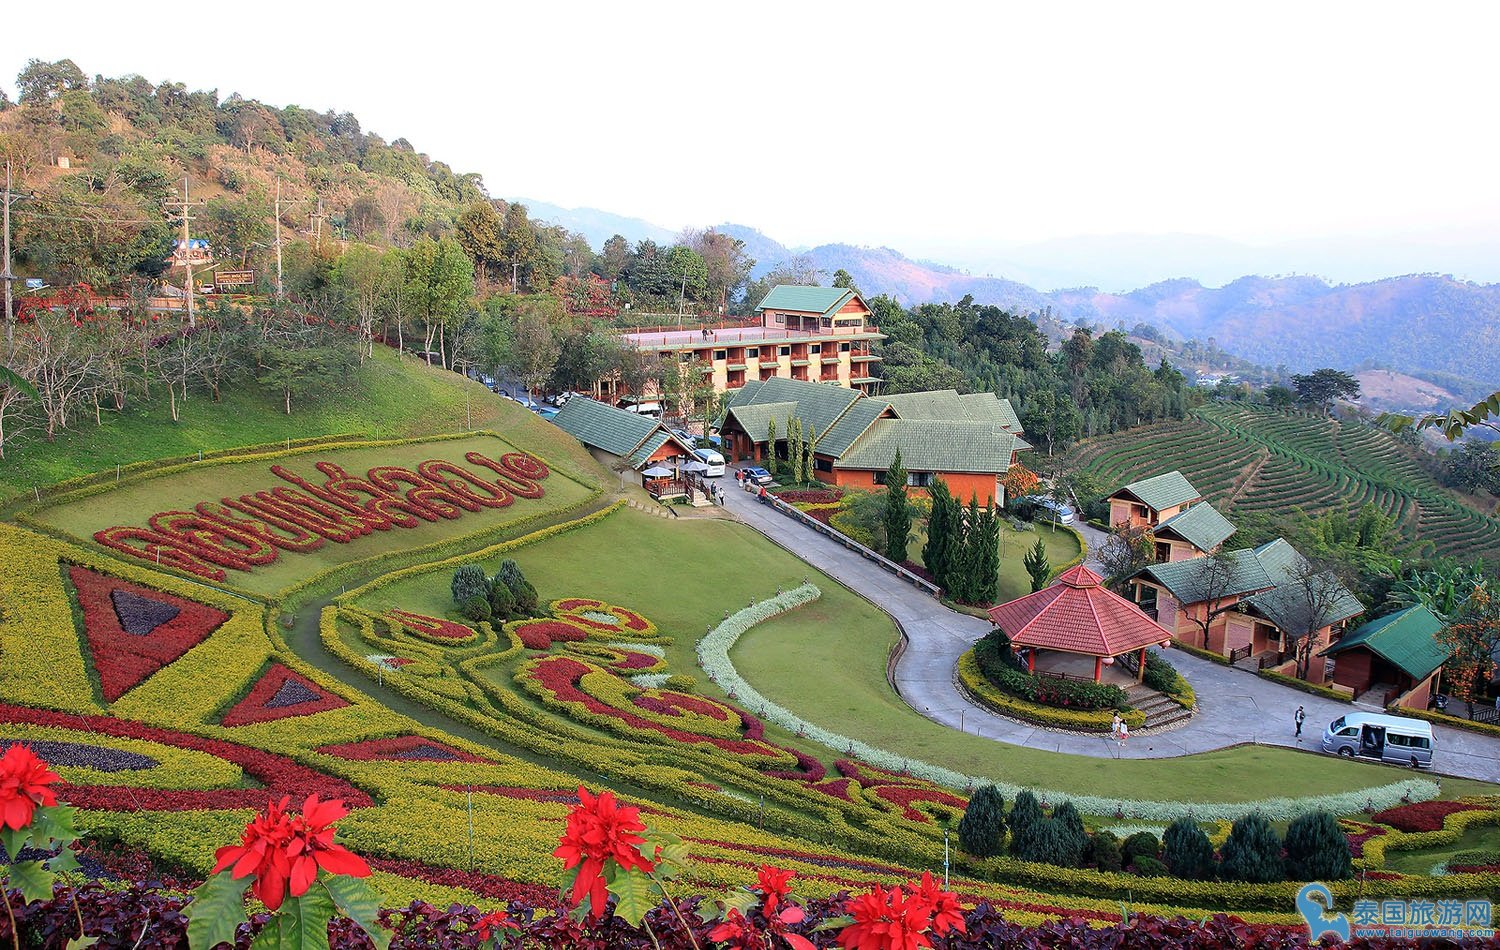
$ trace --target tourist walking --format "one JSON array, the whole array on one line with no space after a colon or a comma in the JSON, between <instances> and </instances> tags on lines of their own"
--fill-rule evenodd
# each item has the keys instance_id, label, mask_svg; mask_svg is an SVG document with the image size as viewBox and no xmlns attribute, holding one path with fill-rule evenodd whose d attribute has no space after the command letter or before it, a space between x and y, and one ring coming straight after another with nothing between
<instances>
[{"instance_id":1,"label":"tourist walking","mask_svg":"<svg viewBox=\"0 0 1500 950\"><path fill-rule=\"evenodd\" d=\"M1111 737L1117 741L1119 740L1120 732L1123 720L1117 711L1113 718L1111 730Z\"/></svg>"},{"instance_id":2,"label":"tourist walking","mask_svg":"<svg viewBox=\"0 0 1500 950\"><path fill-rule=\"evenodd\" d=\"M1121 748L1123 749L1129 737L1129 730L1128 723L1122 719L1119 726L1118 735L1118 741Z\"/></svg>"},{"instance_id":3,"label":"tourist walking","mask_svg":"<svg viewBox=\"0 0 1500 950\"><path fill-rule=\"evenodd\" d=\"M1306 714L1304 706L1299 705L1294 715L1295 731L1295 737L1300 739L1302 732Z\"/></svg>"}]
</instances>

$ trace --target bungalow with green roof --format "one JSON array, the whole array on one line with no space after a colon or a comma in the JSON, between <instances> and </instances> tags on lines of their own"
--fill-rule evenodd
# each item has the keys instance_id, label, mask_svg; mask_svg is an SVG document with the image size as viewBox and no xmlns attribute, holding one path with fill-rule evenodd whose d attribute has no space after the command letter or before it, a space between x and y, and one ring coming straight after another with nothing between
<instances>
[{"instance_id":1,"label":"bungalow with green roof","mask_svg":"<svg viewBox=\"0 0 1500 950\"><path fill-rule=\"evenodd\" d=\"M1136 601L1183 643L1261 668L1288 674L1295 672L1296 647L1309 636L1313 655L1328 646L1349 620L1363 612L1363 604L1331 574L1310 573L1306 559L1285 540L1279 538L1258 547L1227 552L1220 558L1200 557L1149 565L1131 579ZM1326 663L1311 663L1305 678L1312 682L1324 682Z\"/></svg>"},{"instance_id":2,"label":"bungalow with green roof","mask_svg":"<svg viewBox=\"0 0 1500 950\"><path fill-rule=\"evenodd\" d=\"M982 503L1004 504L1004 488L1000 481L1016 460L1016 453L1030 447L1021 437L1019 422L1009 402L990 393L961 395L952 390L876 398L838 387L777 377L746 385L731 397L719 431L729 458L762 461L771 453L785 458L788 421L799 419L804 435L813 440L814 466L819 479L836 485L872 491L881 485L899 447L911 487L924 490L940 477L960 500L975 496ZM766 440L774 422L777 444L771 447Z\"/></svg>"},{"instance_id":3,"label":"bungalow with green roof","mask_svg":"<svg viewBox=\"0 0 1500 950\"><path fill-rule=\"evenodd\" d=\"M1112 526L1149 530L1154 540L1154 557L1157 562L1164 563L1185 560L1213 553L1236 531L1236 527L1208 502L1203 500L1201 493L1177 470L1127 484L1110 497L1110 522Z\"/></svg>"},{"instance_id":4,"label":"bungalow with green roof","mask_svg":"<svg viewBox=\"0 0 1500 950\"><path fill-rule=\"evenodd\" d=\"M1449 657L1449 651L1437 639L1445 624L1428 607L1419 604L1368 622L1343 637L1321 653L1334 659L1332 687L1383 707L1393 704L1420 710L1428 707L1439 671Z\"/></svg>"},{"instance_id":5,"label":"bungalow with green roof","mask_svg":"<svg viewBox=\"0 0 1500 950\"><path fill-rule=\"evenodd\" d=\"M663 426L658 420L581 396L575 396L567 401L551 421L582 442L599 461L612 467L621 462L641 472L655 464L685 457L692 458L692 448Z\"/></svg>"}]
</instances>

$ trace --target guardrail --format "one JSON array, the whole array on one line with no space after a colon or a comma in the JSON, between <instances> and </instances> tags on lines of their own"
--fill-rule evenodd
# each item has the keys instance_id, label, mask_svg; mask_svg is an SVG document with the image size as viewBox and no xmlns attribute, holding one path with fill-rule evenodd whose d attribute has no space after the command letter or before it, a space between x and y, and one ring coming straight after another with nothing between
<instances>
[{"instance_id":1,"label":"guardrail","mask_svg":"<svg viewBox=\"0 0 1500 950\"><path fill-rule=\"evenodd\" d=\"M941 589L936 585L863 545L844 534L771 495L767 494L762 501L781 513L826 536L850 550L875 563L893 575L935 598L940 598Z\"/></svg>"}]
</instances>

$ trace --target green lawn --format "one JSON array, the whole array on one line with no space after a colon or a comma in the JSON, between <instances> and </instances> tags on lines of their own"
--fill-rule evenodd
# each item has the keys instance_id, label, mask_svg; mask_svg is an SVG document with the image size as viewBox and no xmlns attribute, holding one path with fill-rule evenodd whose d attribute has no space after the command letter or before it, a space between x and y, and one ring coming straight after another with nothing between
<instances>
[{"instance_id":1,"label":"green lawn","mask_svg":"<svg viewBox=\"0 0 1500 950\"><path fill-rule=\"evenodd\" d=\"M467 438L354 449L319 448L276 461L206 462L175 473L138 480L110 490L43 509L35 515L41 521L87 541L99 529L117 525L145 527L151 515L165 510L191 510L196 503L291 485L270 472L271 464L278 464L318 485L325 479L314 466L320 462L334 462L356 477L379 465L413 469L424 460L442 459L483 477L492 473L467 463L463 456L472 450L496 459L516 447L492 434L476 434ZM258 593L274 593L315 572L344 563L445 541L460 535L479 533L580 503L592 489L557 470L542 482L546 494L541 499L516 498L510 506L463 513L458 519L419 523L418 527L378 531L344 544L327 543L311 553L282 552L275 561L246 572L231 570L225 584Z\"/></svg>"},{"instance_id":2,"label":"green lawn","mask_svg":"<svg viewBox=\"0 0 1500 950\"><path fill-rule=\"evenodd\" d=\"M667 652L672 671L696 674L694 644L711 625L750 601L809 578L825 592L820 600L750 631L733 653L738 668L762 693L812 722L899 753L973 774L988 774L1013 782L1099 795L1165 800L1244 801L1276 795L1311 795L1386 784L1401 777L1394 770L1285 750L1249 748L1164 760L1093 759L1005 745L939 726L908 707L885 682L885 660L897 634L891 619L865 601L743 526L718 520L665 520L627 509L591 527L553 537L512 553L545 600L569 596L598 597L640 610L675 639ZM450 609L449 570L409 578L369 593L360 605L380 612L392 606L438 615ZM1493 787L1444 779L1444 794L1475 794ZM838 755L820 747L807 747L829 762ZM708 695L724 695L700 679L700 689Z\"/></svg>"},{"instance_id":3,"label":"green lawn","mask_svg":"<svg viewBox=\"0 0 1500 950\"><path fill-rule=\"evenodd\" d=\"M1385 865L1387 869L1407 874L1429 874L1435 865L1448 861L1458 852L1477 849L1500 850L1500 826L1489 825L1471 827L1463 833L1455 843L1432 848L1409 851L1387 850Z\"/></svg>"},{"instance_id":4,"label":"green lawn","mask_svg":"<svg viewBox=\"0 0 1500 950\"><path fill-rule=\"evenodd\" d=\"M104 413L101 427L89 416L80 418L52 444L37 440L7 448L5 460L0 461L0 503L46 485L88 473L112 470L119 464L192 455L198 452L353 432L373 439L406 437L487 428L503 431L515 444L593 482L605 474L574 439L517 405L454 373L436 369L409 357L402 361L389 349L377 346L375 356L356 372L342 392L293 406L292 415L285 415L279 396L243 386L225 388L221 403L195 391L181 407L181 419L173 423L159 386L152 400L134 398L123 413Z\"/></svg>"},{"instance_id":5,"label":"green lawn","mask_svg":"<svg viewBox=\"0 0 1500 950\"><path fill-rule=\"evenodd\" d=\"M1043 524L1036 524L1035 530L1015 531L1002 519L1001 529L998 603L1004 603L1031 592L1030 576L1024 568L1023 555L1041 538L1051 566L1055 570L1077 557L1081 549L1077 536L1066 530ZM914 521L908 551L910 559L925 567L921 554L927 539L925 524L919 520Z\"/></svg>"}]
</instances>

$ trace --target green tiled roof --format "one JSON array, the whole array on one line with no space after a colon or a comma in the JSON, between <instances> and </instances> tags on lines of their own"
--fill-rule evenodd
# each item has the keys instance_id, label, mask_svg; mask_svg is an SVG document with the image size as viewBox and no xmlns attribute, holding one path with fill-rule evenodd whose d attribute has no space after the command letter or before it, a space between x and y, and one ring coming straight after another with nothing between
<instances>
[{"instance_id":1,"label":"green tiled roof","mask_svg":"<svg viewBox=\"0 0 1500 950\"><path fill-rule=\"evenodd\" d=\"M650 456L671 438L671 434L663 430L659 430L652 435L630 456L629 461L635 468L640 468L649 460Z\"/></svg>"},{"instance_id":2,"label":"green tiled roof","mask_svg":"<svg viewBox=\"0 0 1500 950\"><path fill-rule=\"evenodd\" d=\"M1358 615L1364 608L1357 598L1331 574L1319 575L1308 583L1317 585L1320 600L1327 600L1326 604L1310 604L1308 592L1299 578L1306 560L1284 539L1279 538L1252 550L1276 585L1273 589L1247 598L1247 602L1259 613L1282 630L1295 636L1306 633L1311 619L1320 620L1319 627ZM1310 616L1317 609L1321 609L1324 615L1314 618ZM1321 596L1326 590L1328 598Z\"/></svg>"},{"instance_id":3,"label":"green tiled roof","mask_svg":"<svg viewBox=\"0 0 1500 950\"><path fill-rule=\"evenodd\" d=\"M1162 585L1182 604L1199 603L1209 599L1214 592L1207 589L1209 585L1208 568L1212 561L1205 557L1150 565L1141 570L1141 575L1153 579ZM1232 568L1230 576L1219 597L1239 596L1272 588L1275 584L1251 549L1242 549L1224 554Z\"/></svg>"},{"instance_id":4,"label":"green tiled roof","mask_svg":"<svg viewBox=\"0 0 1500 950\"><path fill-rule=\"evenodd\" d=\"M898 394L886 397L899 418L937 420L990 422L1001 428L1017 432L1021 429L1020 422L1009 401L997 397L992 393L960 394L951 389L926 392Z\"/></svg>"},{"instance_id":5,"label":"green tiled roof","mask_svg":"<svg viewBox=\"0 0 1500 950\"><path fill-rule=\"evenodd\" d=\"M864 398L853 403L845 414L826 432L821 434L816 445L817 452L838 458L842 456L850 447L888 407L888 403L882 399Z\"/></svg>"},{"instance_id":6,"label":"green tiled roof","mask_svg":"<svg viewBox=\"0 0 1500 950\"><path fill-rule=\"evenodd\" d=\"M1366 623L1321 653L1325 656L1335 655L1357 646L1363 646L1399 668L1419 683L1447 661L1449 653L1436 639L1444 624L1424 605L1419 604Z\"/></svg>"},{"instance_id":7,"label":"green tiled roof","mask_svg":"<svg viewBox=\"0 0 1500 950\"><path fill-rule=\"evenodd\" d=\"M1118 491L1116 495L1128 493L1152 509L1159 511L1199 499L1201 495L1179 471L1173 471L1128 484Z\"/></svg>"},{"instance_id":8,"label":"green tiled roof","mask_svg":"<svg viewBox=\"0 0 1500 950\"><path fill-rule=\"evenodd\" d=\"M837 469L883 470L889 468L898 446L905 466L909 471L1001 474L1007 471L1011 463L1015 440L1011 434L997 430L991 423L932 420L880 419L873 422L863 436L854 441L847 453L833 463Z\"/></svg>"},{"instance_id":9,"label":"green tiled roof","mask_svg":"<svg viewBox=\"0 0 1500 950\"><path fill-rule=\"evenodd\" d=\"M644 442L661 428L660 423L649 417L627 411L581 396L576 396L567 402L551 420L559 427L573 435L586 445L623 457L631 456Z\"/></svg>"},{"instance_id":10,"label":"green tiled roof","mask_svg":"<svg viewBox=\"0 0 1500 950\"><path fill-rule=\"evenodd\" d=\"M754 442L764 442L767 436L769 422L775 421L777 428L777 439L786 438L787 421L797 408L796 402L768 402L749 405L731 406L728 411Z\"/></svg>"},{"instance_id":11,"label":"green tiled roof","mask_svg":"<svg viewBox=\"0 0 1500 950\"><path fill-rule=\"evenodd\" d=\"M829 430L851 405L861 398L861 394L839 386L780 377L765 380L748 404L792 402L796 404L795 414L801 419L805 431L815 428L820 435ZM785 419L787 413L783 412L780 418Z\"/></svg>"},{"instance_id":12,"label":"green tiled roof","mask_svg":"<svg viewBox=\"0 0 1500 950\"><path fill-rule=\"evenodd\" d=\"M1211 552L1231 536L1238 529L1209 503L1204 502L1195 505L1159 524L1156 529L1157 536L1169 531L1204 552Z\"/></svg>"},{"instance_id":13,"label":"green tiled roof","mask_svg":"<svg viewBox=\"0 0 1500 950\"><path fill-rule=\"evenodd\" d=\"M756 393L762 385L762 380L749 380L732 395L728 403L729 407L748 404L753 401Z\"/></svg>"},{"instance_id":14,"label":"green tiled roof","mask_svg":"<svg viewBox=\"0 0 1500 950\"><path fill-rule=\"evenodd\" d=\"M757 312L769 309L827 315L839 309L855 296L855 292L848 289L793 285L777 285L766 296L756 308Z\"/></svg>"}]
</instances>

